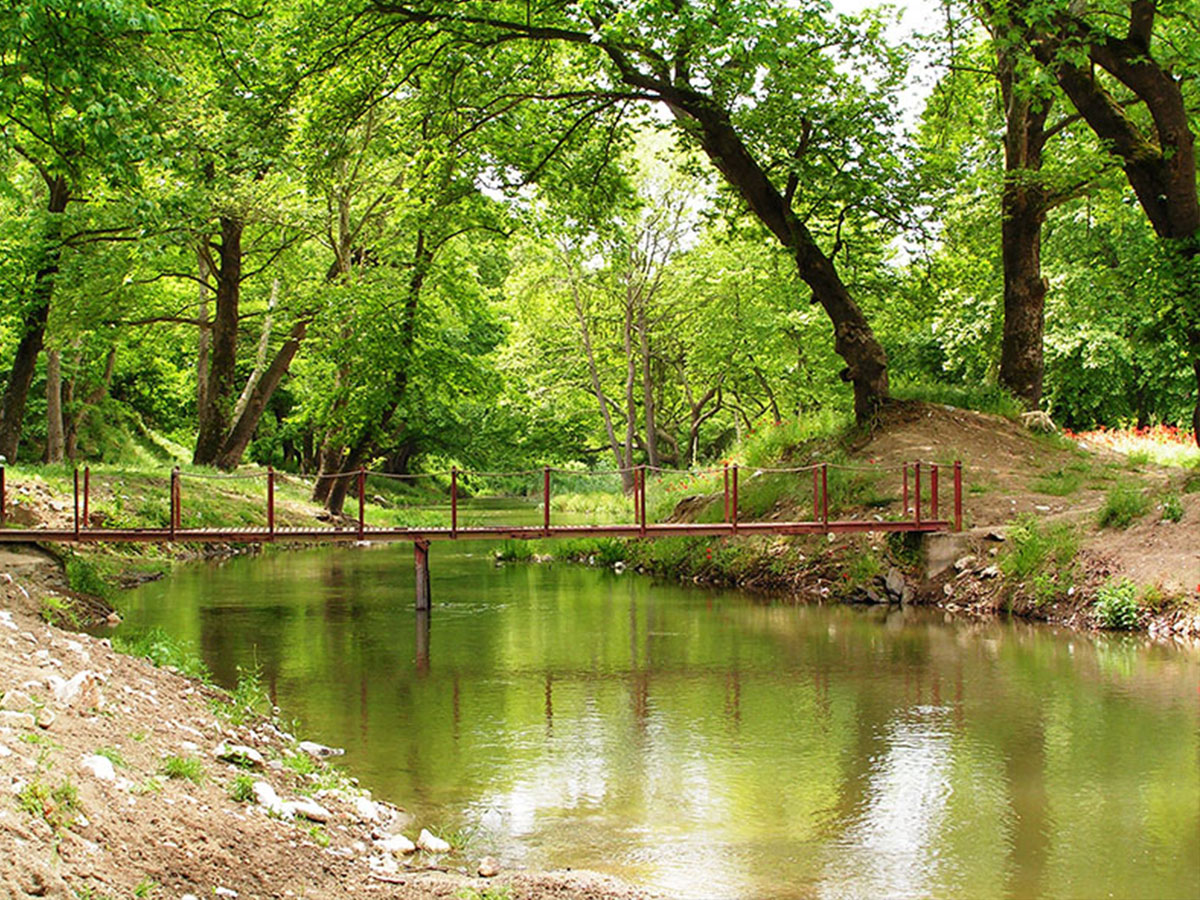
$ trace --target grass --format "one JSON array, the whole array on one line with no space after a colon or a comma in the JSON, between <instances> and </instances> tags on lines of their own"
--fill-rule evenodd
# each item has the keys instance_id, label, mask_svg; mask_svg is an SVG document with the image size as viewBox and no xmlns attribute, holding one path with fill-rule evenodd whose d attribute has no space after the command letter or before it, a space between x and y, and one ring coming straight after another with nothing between
<instances>
[{"instance_id":1,"label":"grass","mask_svg":"<svg viewBox=\"0 0 1200 900\"><path fill-rule=\"evenodd\" d=\"M239 725L271 712L271 701L261 678L261 672L258 666L244 667L239 665L237 669L238 673L238 681L233 691L229 693L227 700L217 699L210 701L210 708L214 714L232 724Z\"/></svg>"},{"instance_id":2,"label":"grass","mask_svg":"<svg viewBox=\"0 0 1200 900\"><path fill-rule=\"evenodd\" d=\"M53 787L38 778L27 784L17 795L17 803L20 809L47 822L54 831L60 831L70 827L73 823L80 808L77 789L68 779Z\"/></svg>"},{"instance_id":3,"label":"grass","mask_svg":"<svg viewBox=\"0 0 1200 900\"><path fill-rule=\"evenodd\" d=\"M169 779L186 780L198 785L205 781L205 773L203 767L203 762L199 757L171 755L165 758L161 767L161 773Z\"/></svg>"},{"instance_id":4,"label":"grass","mask_svg":"<svg viewBox=\"0 0 1200 900\"><path fill-rule=\"evenodd\" d=\"M1067 496L1077 493L1083 486L1090 472L1090 466L1080 461L1076 461L1047 473L1041 475L1033 481L1031 487L1037 493L1054 496Z\"/></svg>"},{"instance_id":5,"label":"grass","mask_svg":"<svg viewBox=\"0 0 1200 900\"><path fill-rule=\"evenodd\" d=\"M138 898L145 898L152 897L158 890L160 886L157 882L148 877L144 877L133 889L133 897Z\"/></svg>"},{"instance_id":6,"label":"grass","mask_svg":"<svg viewBox=\"0 0 1200 900\"><path fill-rule=\"evenodd\" d=\"M1010 419L1018 419L1025 410L1021 403L1014 396L998 385L954 385L935 383L902 383L893 385L891 392L894 399L926 402L952 406L1000 416Z\"/></svg>"},{"instance_id":7,"label":"grass","mask_svg":"<svg viewBox=\"0 0 1200 900\"><path fill-rule=\"evenodd\" d=\"M1174 492L1170 492L1164 495L1161 503L1162 515L1163 520L1175 523L1181 522L1185 511L1180 495Z\"/></svg>"},{"instance_id":8,"label":"grass","mask_svg":"<svg viewBox=\"0 0 1200 900\"><path fill-rule=\"evenodd\" d=\"M95 751L95 755L105 757L112 763L115 768L126 768L128 767L121 753L117 748L109 746L104 746L99 748Z\"/></svg>"},{"instance_id":9,"label":"grass","mask_svg":"<svg viewBox=\"0 0 1200 900\"><path fill-rule=\"evenodd\" d=\"M246 803L254 800L254 785L256 780L252 775L241 774L236 776L227 788L227 793L232 800L237 803Z\"/></svg>"},{"instance_id":10,"label":"grass","mask_svg":"<svg viewBox=\"0 0 1200 900\"><path fill-rule=\"evenodd\" d=\"M1071 566L1079 547L1079 537L1074 527L1067 523L1044 524L1029 516L1017 520L1008 530L1008 550L999 560L999 567L1006 576L1018 580L1030 578L1042 572L1050 565L1063 570Z\"/></svg>"},{"instance_id":11,"label":"grass","mask_svg":"<svg viewBox=\"0 0 1200 900\"><path fill-rule=\"evenodd\" d=\"M46 594L41 598L39 614L42 619L49 624L58 627L77 629L81 627L83 623L73 606L66 598L52 594Z\"/></svg>"},{"instance_id":12,"label":"grass","mask_svg":"<svg viewBox=\"0 0 1200 900\"><path fill-rule=\"evenodd\" d=\"M112 636L113 648L119 652L148 659L157 666L174 668L183 674L211 684L211 673L191 646L172 637L159 626L145 629L122 629Z\"/></svg>"},{"instance_id":13,"label":"grass","mask_svg":"<svg viewBox=\"0 0 1200 900\"><path fill-rule=\"evenodd\" d=\"M1150 498L1134 483L1122 481L1110 488L1106 495L1104 503L1098 512L1098 523L1100 527L1127 528L1137 519L1146 514L1151 504Z\"/></svg>"}]
</instances>

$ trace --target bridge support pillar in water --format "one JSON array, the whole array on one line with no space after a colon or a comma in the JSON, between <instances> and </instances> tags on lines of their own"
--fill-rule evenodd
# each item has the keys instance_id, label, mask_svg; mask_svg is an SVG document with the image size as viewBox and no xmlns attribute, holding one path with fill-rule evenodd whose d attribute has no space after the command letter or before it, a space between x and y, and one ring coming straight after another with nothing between
<instances>
[{"instance_id":1,"label":"bridge support pillar in water","mask_svg":"<svg viewBox=\"0 0 1200 900\"><path fill-rule=\"evenodd\" d=\"M426 611L430 609L430 583L428 554L429 550L429 541L416 540L414 544L415 582L415 608L419 611Z\"/></svg>"}]
</instances>

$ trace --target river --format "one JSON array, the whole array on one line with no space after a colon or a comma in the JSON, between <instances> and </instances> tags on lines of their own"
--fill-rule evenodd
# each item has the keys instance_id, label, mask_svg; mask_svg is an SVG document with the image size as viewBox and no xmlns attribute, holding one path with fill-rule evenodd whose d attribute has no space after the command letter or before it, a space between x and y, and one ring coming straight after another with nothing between
<instances>
[{"instance_id":1,"label":"river","mask_svg":"<svg viewBox=\"0 0 1200 900\"><path fill-rule=\"evenodd\" d=\"M1200 897L1200 654L1117 635L1089 636L1019 623L947 621L932 610L792 606L732 592L685 587L578 565L494 565L487 545L441 543L431 552L434 608L427 617L412 610L412 551L408 545L279 553L188 567L122 597L125 627L156 625L195 644L220 683L234 684L238 666L257 665L285 719L295 719L301 736L346 748L345 765L374 793L408 808L419 827L465 834L468 858L496 855L508 866L594 868L679 897Z\"/></svg>"}]
</instances>

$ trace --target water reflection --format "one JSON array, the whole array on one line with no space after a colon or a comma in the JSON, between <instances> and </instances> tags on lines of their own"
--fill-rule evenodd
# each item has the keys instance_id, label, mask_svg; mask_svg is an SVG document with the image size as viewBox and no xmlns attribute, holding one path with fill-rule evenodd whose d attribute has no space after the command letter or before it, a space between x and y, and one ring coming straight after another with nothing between
<instances>
[{"instance_id":1,"label":"water reflection","mask_svg":"<svg viewBox=\"0 0 1200 900\"><path fill-rule=\"evenodd\" d=\"M796 609L569 566L494 566L480 548L433 548L434 610L414 613L408 549L279 555L187 570L170 582L150 585L127 598L127 622L157 624L198 643L217 676L232 683L238 666L257 663L286 715L298 717L313 738L348 747L347 761L368 787L409 807L421 825L462 828L472 834L470 853L499 855L512 865L595 867L653 885L672 896L1195 896L1200 894L1200 665L1195 654L993 623L950 626L919 610Z\"/></svg>"}]
</instances>

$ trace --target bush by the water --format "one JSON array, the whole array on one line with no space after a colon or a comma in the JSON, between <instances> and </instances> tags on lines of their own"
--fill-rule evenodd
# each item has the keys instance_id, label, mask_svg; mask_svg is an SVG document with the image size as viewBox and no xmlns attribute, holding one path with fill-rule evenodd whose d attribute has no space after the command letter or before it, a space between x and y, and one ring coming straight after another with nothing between
<instances>
[{"instance_id":1,"label":"bush by the water","mask_svg":"<svg viewBox=\"0 0 1200 900\"><path fill-rule=\"evenodd\" d=\"M1109 581L1099 589L1094 607L1101 624L1106 628L1117 630L1129 630L1136 626L1139 615L1136 586L1126 578L1119 581Z\"/></svg>"}]
</instances>

